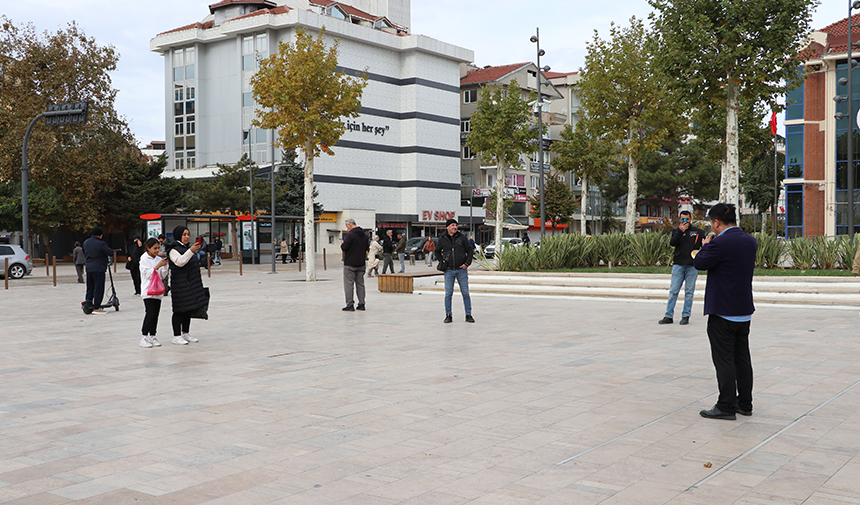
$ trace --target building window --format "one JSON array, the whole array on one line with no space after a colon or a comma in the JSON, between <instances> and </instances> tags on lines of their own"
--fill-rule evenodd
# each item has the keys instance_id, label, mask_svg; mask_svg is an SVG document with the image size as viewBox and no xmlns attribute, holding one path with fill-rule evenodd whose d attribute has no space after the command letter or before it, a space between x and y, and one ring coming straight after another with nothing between
<instances>
[{"instance_id":1,"label":"building window","mask_svg":"<svg viewBox=\"0 0 860 505\"><path fill-rule=\"evenodd\" d=\"M802 67L799 71L799 78L801 82L800 86L787 93L786 98L786 109L785 120L794 120L803 119L804 95L803 70Z\"/></svg>"},{"instance_id":2,"label":"building window","mask_svg":"<svg viewBox=\"0 0 860 505\"><path fill-rule=\"evenodd\" d=\"M803 186L798 183L793 185L786 185L786 237L791 238L803 236L803 194L802 190Z\"/></svg>"},{"instance_id":3,"label":"building window","mask_svg":"<svg viewBox=\"0 0 860 505\"><path fill-rule=\"evenodd\" d=\"M786 167L785 178L799 178L803 177L803 125L786 126Z\"/></svg>"},{"instance_id":4,"label":"building window","mask_svg":"<svg viewBox=\"0 0 860 505\"><path fill-rule=\"evenodd\" d=\"M859 196L857 189L860 184L860 176L858 172L860 157L860 143L856 124L853 118L856 118L860 107L860 73L856 68L852 75L853 97L854 99L849 112L848 101L843 101L836 106L836 111L847 115L850 117L835 122L836 132L836 235L848 234L848 203L849 194L847 182L848 167L852 165L854 172L854 187L852 192L855 203L855 234L860 228L860 218L858 214L860 210L860 205L857 201ZM836 80L847 76L847 60L837 62ZM850 157L847 151L847 136L850 131L853 136L853 152ZM845 87L837 85L836 94L845 95L847 91Z\"/></svg>"},{"instance_id":5,"label":"building window","mask_svg":"<svg viewBox=\"0 0 860 505\"><path fill-rule=\"evenodd\" d=\"M513 216L526 216L526 202L513 202L513 204L511 205L509 214Z\"/></svg>"},{"instance_id":6,"label":"building window","mask_svg":"<svg viewBox=\"0 0 860 505\"><path fill-rule=\"evenodd\" d=\"M530 176L530 188L533 189L539 189L539 183L540 179L539 176Z\"/></svg>"},{"instance_id":7,"label":"building window","mask_svg":"<svg viewBox=\"0 0 860 505\"><path fill-rule=\"evenodd\" d=\"M473 187L473 174L469 173L470 174L461 174L461 186L468 187Z\"/></svg>"},{"instance_id":8,"label":"building window","mask_svg":"<svg viewBox=\"0 0 860 505\"><path fill-rule=\"evenodd\" d=\"M174 82L174 165L174 169L191 168L195 167L195 159L187 156L185 151L194 149L194 117L196 106L196 101L194 80L196 76L195 64L196 60L195 47L173 49Z\"/></svg>"},{"instance_id":9,"label":"building window","mask_svg":"<svg viewBox=\"0 0 860 505\"><path fill-rule=\"evenodd\" d=\"M461 128L461 133L467 133L471 131L470 122L470 120L461 120L460 124Z\"/></svg>"},{"instance_id":10,"label":"building window","mask_svg":"<svg viewBox=\"0 0 860 505\"><path fill-rule=\"evenodd\" d=\"M469 103L473 103L478 101L478 89L470 89L464 91L464 103L468 104Z\"/></svg>"},{"instance_id":11,"label":"building window","mask_svg":"<svg viewBox=\"0 0 860 505\"><path fill-rule=\"evenodd\" d=\"M463 146L463 159L474 159L475 156L473 154L469 146Z\"/></svg>"}]
</instances>

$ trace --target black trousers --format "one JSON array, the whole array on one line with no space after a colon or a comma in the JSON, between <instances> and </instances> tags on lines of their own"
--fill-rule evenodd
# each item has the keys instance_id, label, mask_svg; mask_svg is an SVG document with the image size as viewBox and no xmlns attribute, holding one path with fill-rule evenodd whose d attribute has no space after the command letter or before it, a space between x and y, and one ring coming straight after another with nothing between
<instances>
[{"instance_id":1,"label":"black trousers","mask_svg":"<svg viewBox=\"0 0 860 505\"><path fill-rule=\"evenodd\" d=\"M162 299L152 298L144 298L143 300L145 308L145 315L142 327L142 335L156 336L157 327L161 304Z\"/></svg>"},{"instance_id":2,"label":"black trousers","mask_svg":"<svg viewBox=\"0 0 860 505\"><path fill-rule=\"evenodd\" d=\"M141 294L141 274L139 268L135 267L130 270L130 271L133 282L134 289L134 293L138 295Z\"/></svg>"},{"instance_id":3,"label":"black trousers","mask_svg":"<svg viewBox=\"0 0 860 505\"><path fill-rule=\"evenodd\" d=\"M715 367L719 391L719 398L716 405L722 412L736 412L738 409L752 411L753 372L749 348L749 338L750 322L732 322L715 315L709 315L707 326L707 331L710 343L712 358Z\"/></svg>"},{"instance_id":4,"label":"black trousers","mask_svg":"<svg viewBox=\"0 0 860 505\"><path fill-rule=\"evenodd\" d=\"M188 333L190 329L190 322L191 318L189 312L180 313L174 312L172 318L172 324L174 336L179 336L183 333Z\"/></svg>"},{"instance_id":5,"label":"black trousers","mask_svg":"<svg viewBox=\"0 0 860 505\"><path fill-rule=\"evenodd\" d=\"M104 271L100 272L94 272L86 271L86 293L85 300L92 301L94 308L99 308L102 303L104 294L105 280L106 275Z\"/></svg>"}]
</instances>

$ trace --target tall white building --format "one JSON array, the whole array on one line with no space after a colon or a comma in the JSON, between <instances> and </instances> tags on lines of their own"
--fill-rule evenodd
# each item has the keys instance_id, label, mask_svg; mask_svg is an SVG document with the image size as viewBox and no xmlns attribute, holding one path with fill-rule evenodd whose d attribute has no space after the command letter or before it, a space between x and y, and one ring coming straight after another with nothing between
<instances>
[{"instance_id":1,"label":"tall white building","mask_svg":"<svg viewBox=\"0 0 860 505\"><path fill-rule=\"evenodd\" d=\"M407 229L409 236L432 232L449 217L455 217L460 208L459 89L459 64L472 61L474 52L424 36L410 34L410 0L357 0L337 2L329 0L224 0L209 6L209 14L201 21L156 35L151 41L151 50L165 56L165 132L172 176L207 177L214 172L216 163L233 164L248 152L261 167L272 164L272 132L251 128L256 106L250 85L259 58L269 56L281 41L292 42L299 27L314 35L324 26L329 41L340 40L339 65L346 73L365 72L370 82L363 93L360 117L348 121L348 130L333 150L336 156L323 156L315 160L315 182L325 211L337 214L338 226L327 222L332 242L346 217L355 217L362 228L387 227ZM280 153L274 149L275 163Z\"/></svg>"}]
</instances>

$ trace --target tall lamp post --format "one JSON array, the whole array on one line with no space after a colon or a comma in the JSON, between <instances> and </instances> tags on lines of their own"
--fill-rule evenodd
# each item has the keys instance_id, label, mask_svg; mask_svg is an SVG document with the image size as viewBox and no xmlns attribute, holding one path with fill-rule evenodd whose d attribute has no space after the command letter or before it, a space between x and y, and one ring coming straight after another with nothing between
<instances>
[{"instance_id":1,"label":"tall lamp post","mask_svg":"<svg viewBox=\"0 0 860 505\"><path fill-rule=\"evenodd\" d=\"M537 50L537 104L538 126L538 148L539 182L540 216L541 237L543 237L545 230L545 221L544 174L543 138L542 117L542 108L543 102L541 92L541 88L542 72L551 70L549 66L541 68L540 61L541 56L545 55L545 51L540 48L539 33L539 28L536 28L536 35L530 37L530 41L536 44Z\"/></svg>"},{"instance_id":2,"label":"tall lamp post","mask_svg":"<svg viewBox=\"0 0 860 505\"><path fill-rule=\"evenodd\" d=\"M276 204L275 195L276 173L276 167L274 159L274 129L270 133L272 136L270 148L271 160L271 173L270 171L271 183L271 234L270 232L272 246L271 263L271 273L273 274L277 273L276 268L276 263L275 259L276 253L276 239L275 235L276 223Z\"/></svg>"},{"instance_id":3,"label":"tall lamp post","mask_svg":"<svg viewBox=\"0 0 860 505\"><path fill-rule=\"evenodd\" d=\"M843 77L838 80L838 84L846 87L846 96L838 95L833 98L838 103L847 100L847 113L838 112L834 115L837 120L848 119L847 142L846 150L847 162L846 168L848 196L847 200L848 208L848 232L849 238L853 238L854 234L855 194L853 141L854 123L857 119L853 116L852 75L857 63L852 56L853 44L853 28L860 27L860 23L854 24L852 18L852 10L860 8L860 0L849 0L848 16L847 45L847 77Z\"/></svg>"},{"instance_id":4,"label":"tall lamp post","mask_svg":"<svg viewBox=\"0 0 860 505\"><path fill-rule=\"evenodd\" d=\"M255 255L257 246L256 241L256 232L254 214L254 210L253 181L254 177L253 144L253 128L243 131L243 134L247 136L249 148L249 182L250 204L251 228L251 243L252 247L251 252L251 264L256 264Z\"/></svg>"}]
</instances>

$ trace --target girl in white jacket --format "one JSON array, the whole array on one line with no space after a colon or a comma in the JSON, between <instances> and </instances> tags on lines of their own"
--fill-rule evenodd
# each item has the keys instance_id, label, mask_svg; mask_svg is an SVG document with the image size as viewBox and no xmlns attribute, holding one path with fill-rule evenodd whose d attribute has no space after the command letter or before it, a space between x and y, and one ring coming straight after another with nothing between
<instances>
[{"instance_id":1,"label":"girl in white jacket","mask_svg":"<svg viewBox=\"0 0 860 505\"><path fill-rule=\"evenodd\" d=\"M168 276L168 259L159 257L159 242L156 238L152 237L145 241L146 253L141 256L139 269L140 269L142 285L142 297L145 307L145 315L142 328L142 337L140 341L140 347L148 348L161 346L156 337L157 326L163 294L150 295L148 287L153 274L159 275L162 280Z\"/></svg>"}]
</instances>

